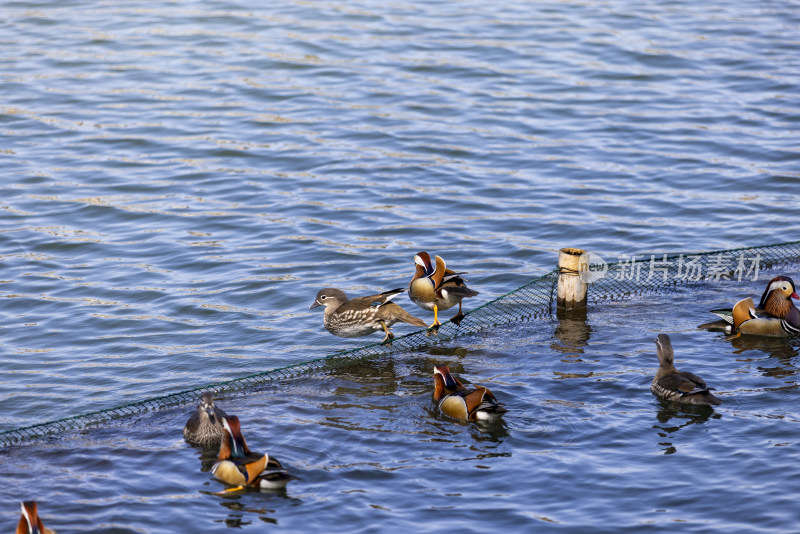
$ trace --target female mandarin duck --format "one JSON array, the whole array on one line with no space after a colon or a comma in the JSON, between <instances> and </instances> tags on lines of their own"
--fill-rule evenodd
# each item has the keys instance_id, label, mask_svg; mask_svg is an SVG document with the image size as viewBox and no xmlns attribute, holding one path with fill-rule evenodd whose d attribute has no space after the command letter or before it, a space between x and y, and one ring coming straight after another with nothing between
<instances>
[{"instance_id":1,"label":"female mandarin duck","mask_svg":"<svg viewBox=\"0 0 800 534\"><path fill-rule=\"evenodd\" d=\"M716 314L723 318L724 322L710 323L703 327L714 327L721 324L725 332L751 334L766 336L790 336L800 334L800 311L793 305L791 298L799 299L792 279L787 276L777 276L769 281L760 301L758 308L754 307L752 299L748 297L736 303L732 310L711 310Z\"/></svg>"},{"instance_id":2,"label":"female mandarin duck","mask_svg":"<svg viewBox=\"0 0 800 534\"><path fill-rule=\"evenodd\" d=\"M204 392L201 397L201 401L196 410L190 417L183 430L183 436L188 442L205 446L219 446L225 432L223 425L223 418L228 416L223 410L215 406L213 395L209 392Z\"/></svg>"},{"instance_id":3,"label":"female mandarin duck","mask_svg":"<svg viewBox=\"0 0 800 534\"><path fill-rule=\"evenodd\" d=\"M237 491L248 487L266 489L277 489L285 487L289 480L295 478L285 470L277 459L271 457L267 454L255 453L249 449L241 432L239 420L237 416L228 416L223 418L223 424L225 435L221 443L217 461L211 469L212 474L221 481L235 486L224 491L227 492Z\"/></svg>"},{"instance_id":4,"label":"female mandarin duck","mask_svg":"<svg viewBox=\"0 0 800 534\"><path fill-rule=\"evenodd\" d=\"M674 353L669 336L665 334L659 334L656 340L657 350L660 366L651 384L651 390L653 394L666 400L692 404L719 405L722 401L712 394L703 379L689 372L679 372L674 365Z\"/></svg>"},{"instance_id":5,"label":"female mandarin duck","mask_svg":"<svg viewBox=\"0 0 800 534\"><path fill-rule=\"evenodd\" d=\"M480 386L469 392L458 379L453 376L446 365L434 365L434 389L433 400L437 402L440 412L453 418L465 421L470 421L494 419L507 410L500 404L488 388Z\"/></svg>"},{"instance_id":6,"label":"female mandarin duck","mask_svg":"<svg viewBox=\"0 0 800 534\"><path fill-rule=\"evenodd\" d=\"M332 334L342 337L358 337L365 336L377 331L383 330L386 334L382 342L395 338L389 327L400 321L416 326L423 327L427 326L424 321L411 315L398 305L389 301L406 290L397 289L376 295L360 297L349 300L343 291L333 288L327 288L319 291L310 309L320 306L325 306L323 321L324 327Z\"/></svg>"},{"instance_id":7,"label":"female mandarin duck","mask_svg":"<svg viewBox=\"0 0 800 534\"><path fill-rule=\"evenodd\" d=\"M444 260L440 256L435 256L435 268L432 264L428 252L419 252L414 258L416 269L408 289L409 296L414 303L423 308L434 312L434 321L431 327L435 328L441 325L438 316L439 310L446 310L458 304L459 312L449 320L458 326L464 317L461 301L465 298L475 296L478 292L467 287L460 275L465 273L457 273L447 268Z\"/></svg>"},{"instance_id":8,"label":"female mandarin duck","mask_svg":"<svg viewBox=\"0 0 800 534\"><path fill-rule=\"evenodd\" d=\"M21 516L17 525L16 534L56 534L54 530L45 527L42 521L38 516L38 509L36 501L26 501L21 503Z\"/></svg>"}]
</instances>

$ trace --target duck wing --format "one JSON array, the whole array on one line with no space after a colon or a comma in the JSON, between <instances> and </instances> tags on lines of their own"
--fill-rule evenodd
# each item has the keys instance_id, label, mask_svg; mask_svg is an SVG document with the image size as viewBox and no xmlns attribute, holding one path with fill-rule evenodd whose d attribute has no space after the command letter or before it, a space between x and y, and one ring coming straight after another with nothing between
<instances>
[{"instance_id":1,"label":"duck wing","mask_svg":"<svg viewBox=\"0 0 800 534\"><path fill-rule=\"evenodd\" d=\"M782 326L785 331L791 336L800 334L800 311L796 307L792 306L788 314L783 318L782 322Z\"/></svg>"},{"instance_id":2,"label":"duck wing","mask_svg":"<svg viewBox=\"0 0 800 534\"><path fill-rule=\"evenodd\" d=\"M444 397L439 404L439 408L442 413L459 420L466 421L469 419L469 411L464 397L458 394L451 394Z\"/></svg>"},{"instance_id":3,"label":"duck wing","mask_svg":"<svg viewBox=\"0 0 800 534\"><path fill-rule=\"evenodd\" d=\"M681 395L688 395L703 392L708 390L701 378L702 386L693 380L685 376L687 374L699 379L691 373L673 373L663 377L657 381L657 386L665 390L675 392Z\"/></svg>"},{"instance_id":4,"label":"duck wing","mask_svg":"<svg viewBox=\"0 0 800 534\"><path fill-rule=\"evenodd\" d=\"M480 386L474 391L464 396L464 398L469 413L471 417L478 412L497 413L501 413L506 411L505 407L497 401L496 397L491 392L488 388Z\"/></svg>"},{"instance_id":5,"label":"duck wing","mask_svg":"<svg viewBox=\"0 0 800 534\"><path fill-rule=\"evenodd\" d=\"M363 308L380 307L390 302L395 297L400 294L404 293L407 289L401 288L380 293L380 294L355 298L350 300L339 308L340 311L351 307L358 309Z\"/></svg>"},{"instance_id":6,"label":"duck wing","mask_svg":"<svg viewBox=\"0 0 800 534\"><path fill-rule=\"evenodd\" d=\"M736 328L744 322L751 319L763 317L773 317L764 310L760 308L756 308L752 299L748 297L737 302L733 308L723 309L718 309L710 310L710 312L718 316L728 324Z\"/></svg>"},{"instance_id":7,"label":"duck wing","mask_svg":"<svg viewBox=\"0 0 800 534\"><path fill-rule=\"evenodd\" d=\"M708 388L704 380L700 377L692 373L688 372L679 372L678 374L685 378L694 384L696 388L703 390L714 389L712 388Z\"/></svg>"},{"instance_id":8,"label":"duck wing","mask_svg":"<svg viewBox=\"0 0 800 534\"><path fill-rule=\"evenodd\" d=\"M709 312L718 316L723 320L725 324L732 325L734 324L733 313L733 309L714 309ZM708 323L708 325L712 325L714 323Z\"/></svg>"}]
</instances>

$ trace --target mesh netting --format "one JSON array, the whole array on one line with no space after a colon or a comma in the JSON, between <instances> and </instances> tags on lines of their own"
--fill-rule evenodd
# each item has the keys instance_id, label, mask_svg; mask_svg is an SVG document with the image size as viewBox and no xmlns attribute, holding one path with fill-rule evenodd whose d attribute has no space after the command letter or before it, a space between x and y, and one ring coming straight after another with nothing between
<instances>
[{"instance_id":1,"label":"mesh netting","mask_svg":"<svg viewBox=\"0 0 800 534\"><path fill-rule=\"evenodd\" d=\"M590 277L598 277L589 288L589 302L595 302L607 299L622 299L649 293L666 292L678 286L697 285L727 281L759 280L765 278L763 272L798 263L800 259L800 241L755 247L692 253L658 254L620 256L617 262L606 264L598 256L596 262L590 262Z\"/></svg>"},{"instance_id":2,"label":"mesh netting","mask_svg":"<svg viewBox=\"0 0 800 534\"><path fill-rule=\"evenodd\" d=\"M395 338L391 344L374 343L285 367L273 369L227 381L209 384L120 406L21 428L0 433L0 445L5 446L31 441L103 424L113 420L149 411L196 403L201 393L208 391L229 396L253 392L276 381L325 370L386 354L417 350L461 336L482 331L496 326L528 320L549 319L553 316L559 270L556 269L467 313L459 326L446 321L435 335L423 330ZM651 293L667 292L678 287L714 283L725 280L740 281L766 278L763 272L800 263L800 241L758 247L693 253L640 255L620 257L617 262L607 263L598 256L591 255L584 278L591 279L588 295L589 306L608 299L623 299Z\"/></svg>"}]
</instances>

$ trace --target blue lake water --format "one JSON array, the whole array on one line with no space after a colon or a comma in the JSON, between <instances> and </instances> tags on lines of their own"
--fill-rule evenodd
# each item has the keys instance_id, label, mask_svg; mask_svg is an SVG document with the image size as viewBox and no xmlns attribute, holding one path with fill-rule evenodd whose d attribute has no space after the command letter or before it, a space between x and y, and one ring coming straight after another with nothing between
<instances>
[{"instance_id":1,"label":"blue lake water","mask_svg":"<svg viewBox=\"0 0 800 534\"><path fill-rule=\"evenodd\" d=\"M503 2L269 2L55 2L44 0L0 5L0 297L0 432L298 363L381 338L339 339L324 331L320 310L307 310L319 288L333 286L355 297L408 285L419 250L441 255L481 293L464 306L470 310L553 269L561 246L583 247L609 260L657 252L727 249L800 239L800 40L800 11L796 2ZM2 522L13 529L20 499L37 499L46 525L62 532L221 532L229 529L345 532L487 530L788 532L799 525L798 342L733 340L696 330L711 308L762 293L764 278L593 308L584 324L562 326L556 318L489 330L422 351L393 355L280 383L219 404L240 417L250 446L271 451L299 477L283 494L255 493L222 499L197 450L183 442L180 431L192 407L154 412L40 443L0 451ZM439 417L430 400L433 363L447 363L464 380L489 386L510 410L501 423L488 427L461 424ZM671 333L679 366L714 382L724 404L712 411L671 409L652 398L648 385L656 367L653 338L661 332ZM431 317L402 296L396 302L428 321Z\"/></svg>"}]
</instances>

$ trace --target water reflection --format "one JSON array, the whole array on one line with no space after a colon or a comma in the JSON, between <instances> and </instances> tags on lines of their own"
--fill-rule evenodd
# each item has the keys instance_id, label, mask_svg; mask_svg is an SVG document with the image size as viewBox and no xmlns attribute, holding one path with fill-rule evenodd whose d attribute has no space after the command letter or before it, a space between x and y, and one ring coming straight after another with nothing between
<instances>
[{"instance_id":1,"label":"water reflection","mask_svg":"<svg viewBox=\"0 0 800 534\"><path fill-rule=\"evenodd\" d=\"M367 387L354 386L350 388L344 386L343 392L351 392L357 396L386 395L395 395L402 385L408 385L410 377L426 377L424 383L431 386L433 381L426 378L432 376L434 365L445 363L455 372L463 372L460 362L468 355L468 349L460 347L431 347L427 352L434 357L420 357L399 359L395 357L368 358L338 363L335 368L330 369L327 374L329 378L338 378L364 385Z\"/></svg>"},{"instance_id":2,"label":"water reflection","mask_svg":"<svg viewBox=\"0 0 800 534\"><path fill-rule=\"evenodd\" d=\"M674 438L680 430L696 424L705 424L710 418L718 419L722 416L716 413L711 406L705 405L681 404L659 399L660 407L656 415L659 424L652 425L661 440L658 444L664 448L664 454L672 454L677 452L677 446L670 440L665 438Z\"/></svg>"},{"instance_id":3,"label":"water reflection","mask_svg":"<svg viewBox=\"0 0 800 534\"><path fill-rule=\"evenodd\" d=\"M355 382L351 385L338 385L333 392L338 396L369 397L378 395L383 396L393 395L397 393L402 372L398 370L398 364L396 360L391 358L376 358L378 359L360 360L342 365L330 373L330 377Z\"/></svg>"},{"instance_id":4,"label":"water reflection","mask_svg":"<svg viewBox=\"0 0 800 534\"><path fill-rule=\"evenodd\" d=\"M250 514L257 514L259 519L266 523L273 524L277 524L277 520L267 515L276 513L275 509L258 508L245 506L238 500L233 501L229 500L225 500L219 504L230 510L229 516L222 520L216 521L223 523L230 528L240 528L246 525L252 524L252 520L245 520L245 513Z\"/></svg>"},{"instance_id":5,"label":"water reflection","mask_svg":"<svg viewBox=\"0 0 800 534\"><path fill-rule=\"evenodd\" d=\"M469 351L467 348L455 346L451 347L434 346L428 348L427 351L428 355L434 356L438 359L444 359L441 357L446 357L447 360L451 360L455 359L460 360L467 357Z\"/></svg>"},{"instance_id":6,"label":"water reflection","mask_svg":"<svg viewBox=\"0 0 800 534\"><path fill-rule=\"evenodd\" d=\"M461 374L466 372L461 362L468 356L468 349L461 347L431 347L426 351L430 356L400 359L393 357L372 358L340 363L326 374L329 378L340 379L351 383L347 384L338 383L332 392L338 396L351 395L355 397L396 396L409 389L431 394L433 386L433 369L436 364L447 364L454 374Z\"/></svg>"},{"instance_id":7,"label":"water reflection","mask_svg":"<svg viewBox=\"0 0 800 534\"><path fill-rule=\"evenodd\" d=\"M554 350L562 353L573 354L583 354L584 348L588 345L592 330L591 326L587 322L587 308L578 308L576 309L557 309L556 315L558 322L554 333L555 339L559 342L554 342L549 346Z\"/></svg>"},{"instance_id":8,"label":"water reflection","mask_svg":"<svg viewBox=\"0 0 800 534\"><path fill-rule=\"evenodd\" d=\"M508 425L502 417L492 420L474 422L471 426L470 431L474 440L479 443L487 442L501 444L505 438L509 436ZM511 456L511 453L502 453L497 456Z\"/></svg>"},{"instance_id":9,"label":"water reflection","mask_svg":"<svg viewBox=\"0 0 800 534\"><path fill-rule=\"evenodd\" d=\"M780 360L787 360L798 355L799 352L796 346L799 340L789 340L788 338L747 335L742 335L729 338L733 347L736 349L734 354L741 354L749 350L758 350L766 353L772 357L778 358Z\"/></svg>"},{"instance_id":10,"label":"water reflection","mask_svg":"<svg viewBox=\"0 0 800 534\"><path fill-rule=\"evenodd\" d=\"M780 379L799 375L798 369L794 363L794 359L800 352L797 347L799 340L787 338L744 335L730 338L731 343L735 350L734 354L743 354L749 351L758 351L778 361L778 366L766 366L760 365L756 368L765 376ZM762 358L746 358L746 361L757 360Z\"/></svg>"},{"instance_id":11,"label":"water reflection","mask_svg":"<svg viewBox=\"0 0 800 534\"><path fill-rule=\"evenodd\" d=\"M201 465L201 472L209 472L217 459L219 451L219 447L202 446L194 444L189 444L196 449Z\"/></svg>"},{"instance_id":12,"label":"water reflection","mask_svg":"<svg viewBox=\"0 0 800 534\"><path fill-rule=\"evenodd\" d=\"M465 427L468 431L475 443L500 444L509 436L508 426L502 416L492 420L483 420L468 422L451 418L440 413L436 403L431 399L429 405L424 408L426 416L432 427L436 430L427 434L434 436L433 441L446 441L458 443ZM511 456L505 453L500 456Z\"/></svg>"}]
</instances>

